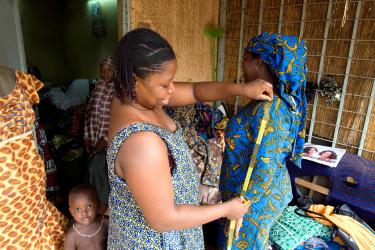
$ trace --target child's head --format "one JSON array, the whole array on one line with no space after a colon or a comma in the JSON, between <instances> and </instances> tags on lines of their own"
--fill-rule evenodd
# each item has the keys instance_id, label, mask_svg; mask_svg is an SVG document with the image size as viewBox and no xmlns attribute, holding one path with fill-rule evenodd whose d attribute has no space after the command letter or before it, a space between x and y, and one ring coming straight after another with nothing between
<instances>
[{"instance_id":1,"label":"child's head","mask_svg":"<svg viewBox=\"0 0 375 250\"><path fill-rule=\"evenodd\" d=\"M82 184L74 187L69 194L69 210L71 214L76 222L82 225L89 225L95 222L99 205L99 201L97 195L96 188L91 185Z\"/></svg>"},{"instance_id":2,"label":"child's head","mask_svg":"<svg viewBox=\"0 0 375 250\"><path fill-rule=\"evenodd\" d=\"M105 57L107 58L103 58L100 62L100 78L105 81L108 82L109 82L113 81L114 75L114 67L113 62L111 57Z\"/></svg>"}]
</instances>

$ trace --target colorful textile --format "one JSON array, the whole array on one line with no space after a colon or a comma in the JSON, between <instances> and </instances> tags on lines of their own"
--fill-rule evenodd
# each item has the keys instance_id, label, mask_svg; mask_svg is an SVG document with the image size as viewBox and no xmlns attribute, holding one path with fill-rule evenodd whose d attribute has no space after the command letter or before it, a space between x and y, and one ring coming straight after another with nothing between
<instances>
[{"instance_id":1,"label":"colorful textile","mask_svg":"<svg viewBox=\"0 0 375 250\"><path fill-rule=\"evenodd\" d=\"M299 136L302 135L301 127L304 122L304 105L305 66L300 70L300 64L287 64L291 62L305 62L305 55L299 53L306 49L295 37L265 34L251 40L246 50L257 52L266 63L270 63L273 68L278 68L277 75L279 79L278 86L279 93L274 96L271 107L270 115L257 156L257 164L253 171L248 190L245 194L245 198L251 201L252 205L248 212L244 217L243 226L240 231L240 236L233 244L233 249L266 249L268 244L269 232L272 226L292 198L290 179L286 166L286 161L294 152L299 152ZM225 139L226 144L220 182L220 189L224 201L240 194L255 144L256 139L259 133L260 121L264 114L265 102L256 101L247 105L229 121L226 132ZM219 243L224 249L226 240L222 229ZM293 158L299 161L301 157L296 153ZM287 95L287 88L291 88L291 95ZM291 75L292 72L300 75L297 76Z\"/></svg>"},{"instance_id":2,"label":"colorful textile","mask_svg":"<svg viewBox=\"0 0 375 250\"><path fill-rule=\"evenodd\" d=\"M213 138L214 136L212 129L212 120L213 110L208 104L199 102L200 103L196 103L194 107L195 108L194 125L196 126L194 126L198 134L203 140L207 140Z\"/></svg>"},{"instance_id":3,"label":"colorful textile","mask_svg":"<svg viewBox=\"0 0 375 250\"><path fill-rule=\"evenodd\" d=\"M304 242L300 243L301 244L294 249L296 250L330 250L330 248L326 242L326 241L320 238L316 237L311 237L313 238L310 238Z\"/></svg>"},{"instance_id":4,"label":"colorful textile","mask_svg":"<svg viewBox=\"0 0 375 250\"><path fill-rule=\"evenodd\" d=\"M277 93L295 114L293 118L299 120L299 123L293 123L292 126L298 126L296 133L295 140L291 157L291 161L300 167L301 163L301 158L304 146L305 128L305 122L307 110L306 89L306 82L307 68L306 66L307 50L305 46L304 41L294 36L290 36L278 34L269 34L266 32L259 36L251 39L245 51L258 54L261 58L272 70L278 79L277 89ZM291 130L295 130L295 128L291 128Z\"/></svg>"},{"instance_id":5,"label":"colorful textile","mask_svg":"<svg viewBox=\"0 0 375 250\"><path fill-rule=\"evenodd\" d=\"M91 144L91 147L95 149L97 144L102 138L106 139L108 131L110 114L110 108L113 95L113 82L106 82L100 78L97 82L95 87L91 94L91 96L88 104L87 111L85 119L84 138L89 140Z\"/></svg>"},{"instance_id":6,"label":"colorful textile","mask_svg":"<svg viewBox=\"0 0 375 250\"><path fill-rule=\"evenodd\" d=\"M45 167L42 159L38 153L33 132L35 117L32 105L39 102L37 91L44 86L41 82L31 75L16 71L17 84L15 88L9 95L0 98L0 177L0 192L1 196L0 209L0 249L62 249L64 237L64 228L67 222L66 218L46 199Z\"/></svg>"},{"instance_id":7,"label":"colorful textile","mask_svg":"<svg viewBox=\"0 0 375 250\"><path fill-rule=\"evenodd\" d=\"M108 241L108 249L198 249L204 249L203 240L203 236L201 227L176 231L170 231L162 233L157 232L150 228L142 214L124 180L115 174L115 162L118 153L122 145L127 138L133 134L144 131L151 131L159 135L167 145L169 152L175 162L172 172L172 180L175 199L175 204L199 204L198 193L199 180L195 170L194 163L189 153L189 149L183 137L181 128L173 133L159 127L153 125L141 123L136 123L120 131L113 139L109 146L107 155L108 169L111 190L109 202L109 215L110 219Z\"/></svg>"},{"instance_id":8,"label":"colorful textile","mask_svg":"<svg viewBox=\"0 0 375 250\"><path fill-rule=\"evenodd\" d=\"M179 123L183 131L184 139L189 146L189 150L195 163L196 168L200 179L200 195L202 203L215 204L221 201L221 197L218 186L219 186L219 179L223 153L223 148L220 142L220 139L215 137L205 140L199 135L196 129L196 110L194 105L170 108L168 110L169 115L178 123Z\"/></svg>"},{"instance_id":9,"label":"colorful textile","mask_svg":"<svg viewBox=\"0 0 375 250\"><path fill-rule=\"evenodd\" d=\"M215 132L219 130L223 130L225 132L229 118L228 118L223 104L219 104L221 105L216 109L215 108L213 114L212 118L212 122L213 128Z\"/></svg>"},{"instance_id":10,"label":"colorful textile","mask_svg":"<svg viewBox=\"0 0 375 250\"><path fill-rule=\"evenodd\" d=\"M46 191L55 191L59 190L59 187L57 181L57 170L56 165L51 155L46 134L42 124L40 123L40 119L38 110L36 107L35 110L36 117L35 124L35 133L37 144L38 151L43 160L45 165L46 179Z\"/></svg>"},{"instance_id":11,"label":"colorful textile","mask_svg":"<svg viewBox=\"0 0 375 250\"><path fill-rule=\"evenodd\" d=\"M300 243L305 242L304 246L313 245L318 246L317 240L311 239L311 237L320 237L329 239L332 238L332 229L327 226L323 225L311 218L298 215L295 211L298 208L295 206L288 206L283 212L279 218L273 226L270 232L270 240L278 249L283 250L292 250L298 247ZM307 248L310 249L316 249L314 248ZM327 249L326 247L321 249Z\"/></svg>"},{"instance_id":12,"label":"colorful textile","mask_svg":"<svg viewBox=\"0 0 375 250\"><path fill-rule=\"evenodd\" d=\"M318 218L319 217L308 212L306 213L310 216L321 223L330 226L334 225L350 236L350 238L354 240L359 249L368 250L375 249L375 235L372 230L353 218L349 216L334 213L334 206L327 206L319 204L314 204L309 207L309 211L317 213L323 216L326 220Z\"/></svg>"}]
</instances>

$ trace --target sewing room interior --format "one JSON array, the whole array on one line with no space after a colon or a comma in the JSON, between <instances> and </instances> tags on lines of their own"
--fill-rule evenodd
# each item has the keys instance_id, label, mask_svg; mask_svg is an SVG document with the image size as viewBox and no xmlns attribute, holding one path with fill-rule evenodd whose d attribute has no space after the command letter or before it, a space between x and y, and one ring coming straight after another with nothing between
<instances>
[{"instance_id":1,"label":"sewing room interior","mask_svg":"<svg viewBox=\"0 0 375 250\"><path fill-rule=\"evenodd\" d=\"M0 249L260 249L300 250L304 249L375 250L375 0L172 0L0 0L0 161Z\"/></svg>"}]
</instances>

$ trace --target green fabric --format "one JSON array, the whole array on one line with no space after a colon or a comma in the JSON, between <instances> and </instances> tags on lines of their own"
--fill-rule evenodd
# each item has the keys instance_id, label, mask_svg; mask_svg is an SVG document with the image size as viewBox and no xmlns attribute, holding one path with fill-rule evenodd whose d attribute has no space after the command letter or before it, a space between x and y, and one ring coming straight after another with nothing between
<instances>
[{"instance_id":1,"label":"green fabric","mask_svg":"<svg viewBox=\"0 0 375 250\"><path fill-rule=\"evenodd\" d=\"M295 213L296 206L288 206L283 212L274 225L271 229L270 234L270 241L276 245L277 249L286 250L290 250L294 249L301 243L312 237L317 237L332 238L332 229L329 227L322 224L311 218L301 216Z\"/></svg>"}]
</instances>

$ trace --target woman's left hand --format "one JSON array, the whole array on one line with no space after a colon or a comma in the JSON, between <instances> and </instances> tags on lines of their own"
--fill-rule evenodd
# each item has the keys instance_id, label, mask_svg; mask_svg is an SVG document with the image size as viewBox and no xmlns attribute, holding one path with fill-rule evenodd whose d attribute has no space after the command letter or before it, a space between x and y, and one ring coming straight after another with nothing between
<instances>
[{"instance_id":1,"label":"woman's left hand","mask_svg":"<svg viewBox=\"0 0 375 250\"><path fill-rule=\"evenodd\" d=\"M237 220L236 221L234 233L234 237L233 238L234 240L238 239L240 230L241 226L242 228L243 218L241 218ZM224 231L225 236L228 237L230 221L228 219L225 224Z\"/></svg>"},{"instance_id":2,"label":"woman's left hand","mask_svg":"<svg viewBox=\"0 0 375 250\"><path fill-rule=\"evenodd\" d=\"M250 82L242 85L242 90L241 94L242 96L257 100L267 101L271 101L273 97L273 85L270 83L266 81L260 79L256 79L256 80Z\"/></svg>"}]
</instances>

